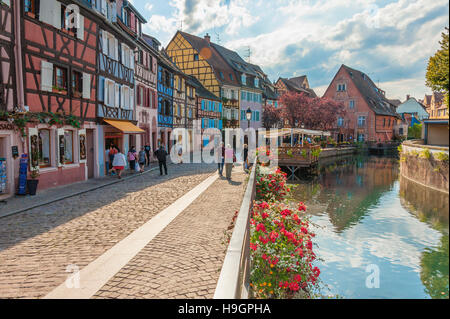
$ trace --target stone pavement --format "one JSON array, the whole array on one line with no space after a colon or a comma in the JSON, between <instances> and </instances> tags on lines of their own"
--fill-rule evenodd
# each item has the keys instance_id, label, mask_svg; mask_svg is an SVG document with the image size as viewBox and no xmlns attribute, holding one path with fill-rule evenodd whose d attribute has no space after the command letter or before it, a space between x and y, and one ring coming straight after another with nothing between
<instances>
[{"instance_id":1,"label":"stone pavement","mask_svg":"<svg viewBox=\"0 0 450 319\"><path fill-rule=\"evenodd\" d=\"M205 179L216 169L216 165L194 164L169 166L169 176L160 177L158 172L151 172L111 185L0 219L0 298L41 298L66 280L68 266L75 265L81 270ZM239 209L244 186L244 174L240 173L241 167L237 167L233 177L237 182L230 184L223 180L218 180L161 232L96 294L98 298L127 297L163 298L172 297L212 297L225 253L226 244L222 244L224 231L230 223L234 212Z\"/></svg>"},{"instance_id":2,"label":"stone pavement","mask_svg":"<svg viewBox=\"0 0 450 319\"><path fill-rule=\"evenodd\" d=\"M52 188L41 191L38 190L37 194L34 196L26 195L28 196L22 196L16 195L6 199L6 203L0 203L0 218L18 213L63 199L76 195L91 191L99 188L121 182L127 179L136 177L138 174L127 170L122 174L123 178L120 180L115 176L108 176L62 186ZM146 167L144 174L159 168L157 163L151 163L150 167Z\"/></svg>"},{"instance_id":3,"label":"stone pavement","mask_svg":"<svg viewBox=\"0 0 450 319\"><path fill-rule=\"evenodd\" d=\"M224 178L219 179L213 184L187 208L101 289L93 298L143 298L147 299L164 298L212 298L216 287L228 244L225 232L230 224L235 213L240 208L246 185L245 179L247 175L242 172L242 167L236 167L233 171L233 176L231 184Z\"/></svg>"}]
</instances>

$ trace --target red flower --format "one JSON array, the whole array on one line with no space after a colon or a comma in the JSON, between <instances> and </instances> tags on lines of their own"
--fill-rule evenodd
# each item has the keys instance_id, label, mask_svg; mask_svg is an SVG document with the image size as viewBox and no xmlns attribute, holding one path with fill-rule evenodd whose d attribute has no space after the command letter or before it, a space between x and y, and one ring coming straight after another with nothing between
<instances>
[{"instance_id":1,"label":"red flower","mask_svg":"<svg viewBox=\"0 0 450 319\"><path fill-rule=\"evenodd\" d=\"M268 214L264 212L264 213L261 214L261 216L264 220L265 219L270 216Z\"/></svg>"},{"instance_id":2,"label":"red flower","mask_svg":"<svg viewBox=\"0 0 450 319\"><path fill-rule=\"evenodd\" d=\"M312 248L312 242L309 240L307 243L307 247L310 251Z\"/></svg>"},{"instance_id":3,"label":"red flower","mask_svg":"<svg viewBox=\"0 0 450 319\"><path fill-rule=\"evenodd\" d=\"M279 234L277 232L273 231L270 233L270 238L273 243L274 243L279 236Z\"/></svg>"},{"instance_id":4,"label":"red flower","mask_svg":"<svg viewBox=\"0 0 450 319\"><path fill-rule=\"evenodd\" d=\"M308 230L304 227L301 227L301 232L305 234L308 234Z\"/></svg>"},{"instance_id":5,"label":"red flower","mask_svg":"<svg viewBox=\"0 0 450 319\"><path fill-rule=\"evenodd\" d=\"M265 226L261 223L259 223L256 227L256 231L262 231L264 234L266 231Z\"/></svg>"},{"instance_id":6,"label":"red flower","mask_svg":"<svg viewBox=\"0 0 450 319\"><path fill-rule=\"evenodd\" d=\"M291 291L298 291L299 289L299 285L295 282L291 282L293 283L290 283L289 287Z\"/></svg>"},{"instance_id":7,"label":"red flower","mask_svg":"<svg viewBox=\"0 0 450 319\"><path fill-rule=\"evenodd\" d=\"M258 246L257 244L250 243L250 248L255 251L257 250Z\"/></svg>"},{"instance_id":8,"label":"red flower","mask_svg":"<svg viewBox=\"0 0 450 319\"><path fill-rule=\"evenodd\" d=\"M298 210L301 211L306 211L307 208L303 202L300 202L299 205Z\"/></svg>"},{"instance_id":9,"label":"red flower","mask_svg":"<svg viewBox=\"0 0 450 319\"><path fill-rule=\"evenodd\" d=\"M267 260L268 258L266 254L263 254L262 257L263 260Z\"/></svg>"},{"instance_id":10,"label":"red flower","mask_svg":"<svg viewBox=\"0 0 450 319\"><path fill-rule=\"evenodd\" d=\"M298 282L301 282L302 278L301 275L297 274L296 276L295 274L294 280Z\"/></svg>"},{"instance_id":11,"label":"red flower","mask_svg":"<svg viewBox=\"0 0 450 319\"><path fill-rule=\"evenodd\" d=\"M264 244L267 244L269 240L269 239L265 237L259 236L259 240Z\"/></svg>"}]
</instances>

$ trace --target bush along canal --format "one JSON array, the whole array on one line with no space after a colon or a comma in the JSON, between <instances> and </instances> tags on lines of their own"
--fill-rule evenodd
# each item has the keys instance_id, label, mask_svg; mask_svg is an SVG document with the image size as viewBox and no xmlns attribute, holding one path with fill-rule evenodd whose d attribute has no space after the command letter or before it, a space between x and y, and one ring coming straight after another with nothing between
<instances>
[{"instance_id":1,"label":"bush along canal","mask_svg":"<svg viewBox=\"0 0 450 319\"><path fill-rule=\"evenodd\" d=\"M259 176L257 189L263 194L267 193L269 197L259 195L255 210L252 227L253 259L252 282L261 297L314 297L330 295L346 298L449 298L449 240L448 233L449 201L448 194L433 190L400 177L398 159L389 157L363 156L333 158L319 164L319 175L287 186L279 175L272 178ZM284 195L290 188L293 201L304 202L300 212L293 209L282 214L286 204ZM300 287L306 287L301 294L293 294L290 285L295 288L296 274L301 276ZM295 246L289 236L296 240L299 232L304 234L305 238L300 246ZM272 221L277 219L285 224L285 231L294 234L281 236L280 226ZM279 284L272 292L266 287L270 282L273 286L280 277ZM300 262L293 272L286 270L293 262ZM320 285L313 285L319 272L320 268ZM272 234L273 230L280 234L281 241ZM276 265L269 269L275 256ZM301 219L300 224L296 223L295 215ZM314 252L308 247L312 247L310 240L314 243ZM302 258L297 255L301 246Z\"/></svg>"}]
</instances>

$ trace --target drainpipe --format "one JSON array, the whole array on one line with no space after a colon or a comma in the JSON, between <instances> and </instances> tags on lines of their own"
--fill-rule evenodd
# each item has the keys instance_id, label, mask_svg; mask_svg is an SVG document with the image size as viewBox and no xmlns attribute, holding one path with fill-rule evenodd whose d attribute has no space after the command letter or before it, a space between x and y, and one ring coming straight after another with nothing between
<instances>
[{"instance_id":1,"label":"drainpipe","mask_svg":"<svg viewBox=\"0 0 450 319\"><path fill-rule=\"evenodd\" d=\"M22 39L21 32L21 27L20 20L21 22L20 9L20 5L17 1L12 1L11 4L13 6L13 10L12 14L13 18L12 25L15 31L14 50L14 55L16 63L15 62L16 82L17 93L16 91L18 105L13 107L20 109L24 109L24 95L22 65L22 50L21 43Z\"/></svg>"}]
</instances>

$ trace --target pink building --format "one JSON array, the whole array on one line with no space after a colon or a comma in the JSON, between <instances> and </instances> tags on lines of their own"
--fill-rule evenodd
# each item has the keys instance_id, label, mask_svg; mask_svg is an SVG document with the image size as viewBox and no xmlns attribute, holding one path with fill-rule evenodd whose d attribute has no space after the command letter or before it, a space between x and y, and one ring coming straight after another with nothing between
<instances>
[{"instance_id":1,"label":"pink building","mask_svg":"<svg viewBox=\"0 0 450 319\"><path fill-rule=\"evenodd\" d=\"M15 64L17 53L16 39L20 38L20 33L15 33L15 19L14 12L17 11L13 1L5 0L0 0L0 99L0 200L10 196L14 194L16 187L18 175L19 159L18 155L13 156L13 150L18 154L22 154L25 147L25 142L16 131L11 118L8 119L7 112L10 113L17 110L18 100L16 70L18 66L16 62Z\"/></svg>"},{"instance_id":2,"label":"pink building","mask_svg":"<svg viewBox=\"0 0 450 319\"><path fill-rule=\"evenodd\" d=\"M16 1L21 5L20 18L22 61L24 107L34 119L27 123L26 129L28 146L25 152L30 154L30 171L39 170L39 190L77 182L98 176L98 154L95 143L97 133L96 118L96 57L98 32L97 21L99 16L81 2L75 2L78 12L74 11L67 2L53 0L39 1ZM66 17L73 14L74 19L72 24Z\"/></svg>"}]
</instances>

